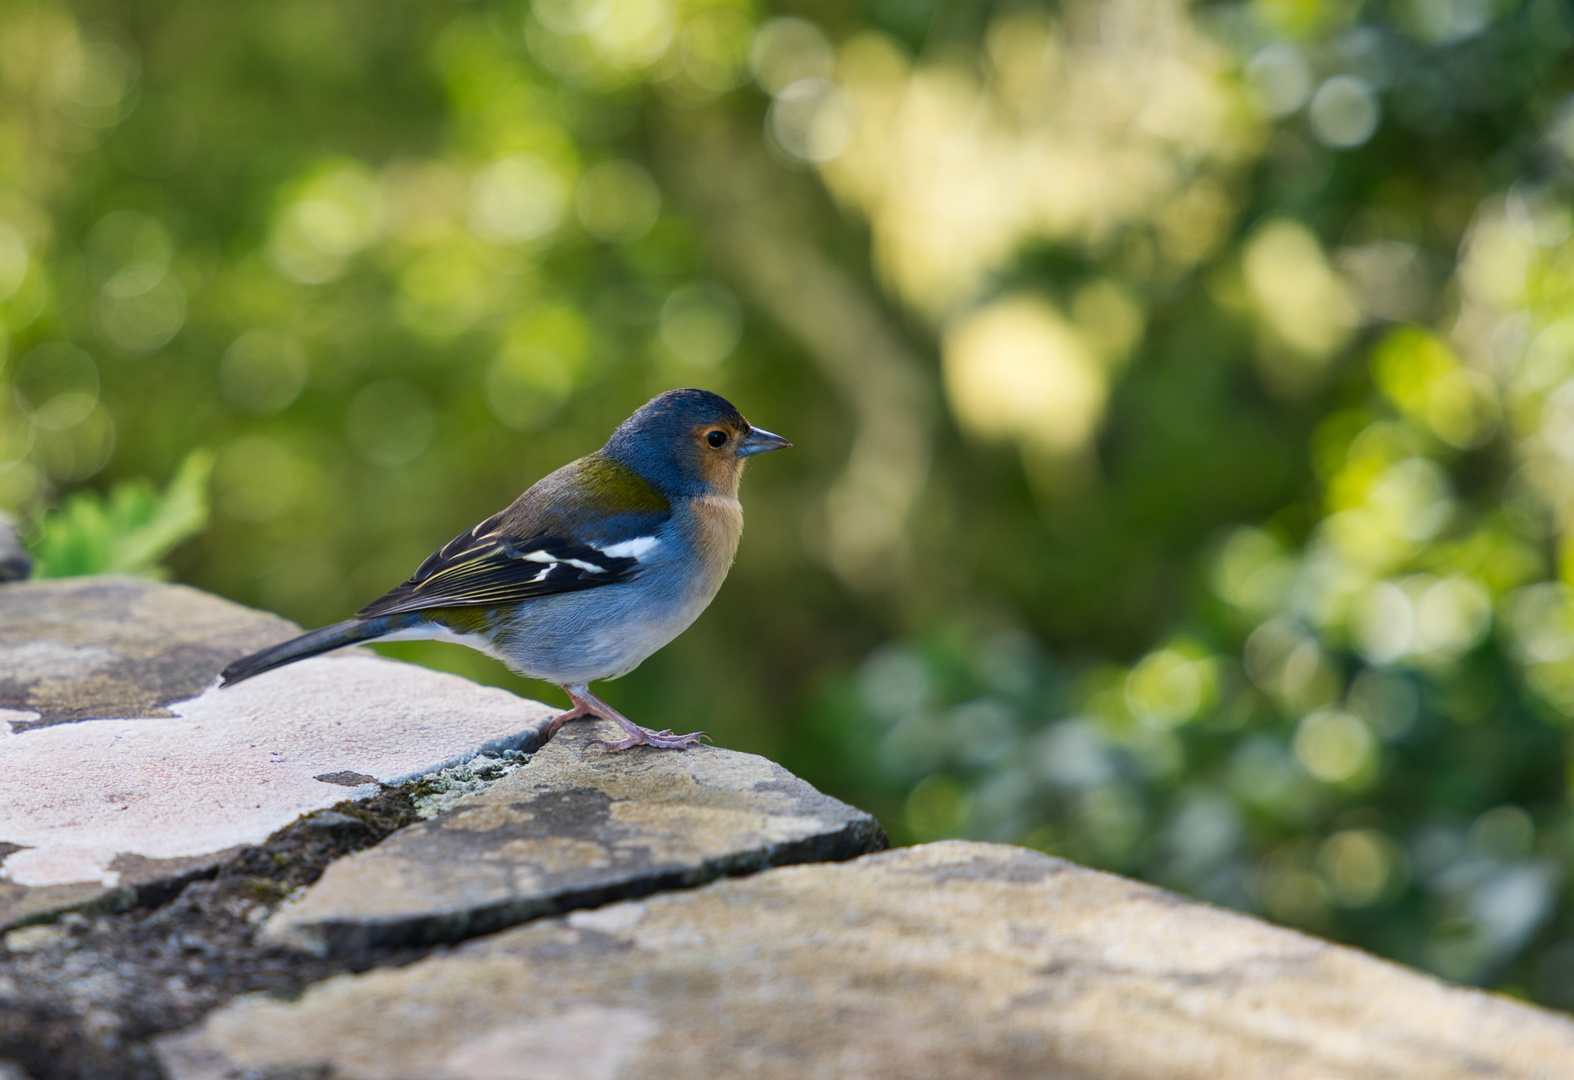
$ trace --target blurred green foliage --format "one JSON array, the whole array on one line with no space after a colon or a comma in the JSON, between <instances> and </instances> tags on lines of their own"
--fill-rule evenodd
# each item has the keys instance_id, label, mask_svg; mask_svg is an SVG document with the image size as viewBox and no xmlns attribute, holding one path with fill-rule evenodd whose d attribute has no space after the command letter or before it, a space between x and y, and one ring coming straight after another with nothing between
<instances>
[{"instance_id":1,"label":"blurred green foliage","mask_svg":"<svg viewBox=\"0 0 1574 1080\"><path fill-rule=\"evenodd\" d=\"M430 550L601 439L637 404L675 384L713 387L798 448L752 467L744 492L750 526L729 585L692 631L605 693L647 725L702 727L879 813L899 842L962 835L1029 844L1368 947L1443 974L1574 1007L1574 845L1569 739L1574 710L1574 482L1574 17L1556 0L897 2L702 0L239 0L14 0L0 8L0 505L34 519L62 498L172 471L194 446L215 446L212 527L171 559L178 577L312 625L338 619L406 576ZM553 700L476 653L413 642L387 651Z\"/></svg>"},{"instance_id":2,"label":"blurred green foliage","mask_svg":"<svg viewBox=\"0 0 1574 1080\"><path fill-rule=\"evenodd\" d=\"M162 493L143 479L123 481L103 496L87 488L68 496L59 508L42 514L37 534L28 545L35 562L32 576L43 579L108 573L167 578L168 570L160 563L180 544L201 532L210 520L207 491L214 455L199 449L186 458Z\"/></svg>"}]
</instances>

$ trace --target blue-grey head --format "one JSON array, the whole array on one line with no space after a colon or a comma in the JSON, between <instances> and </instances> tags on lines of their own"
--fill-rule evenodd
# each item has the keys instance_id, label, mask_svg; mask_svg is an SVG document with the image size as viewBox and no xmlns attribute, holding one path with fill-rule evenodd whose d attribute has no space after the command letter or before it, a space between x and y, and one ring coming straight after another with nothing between
<instances>
[{"instance_id":1,"label":"blue-grey head","mask_svg":"<svg viewBox=\"0 0 1574 1080\"><path fill-rule=\"evenodd\" d=\"M728 400L712 392L690 388L668 391L647 402L616 429L601 452L629 467L666 495L692 495L714 493L735 495L746 458L792 445L787 439L751 425Z\"/></svg>"}]
</instances>

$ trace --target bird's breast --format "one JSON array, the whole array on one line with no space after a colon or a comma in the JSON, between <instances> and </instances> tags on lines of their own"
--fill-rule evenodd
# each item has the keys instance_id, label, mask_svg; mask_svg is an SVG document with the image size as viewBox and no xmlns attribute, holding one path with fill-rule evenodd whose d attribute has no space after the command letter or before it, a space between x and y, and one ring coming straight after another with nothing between
<instances>
[{"instance_id":1,"label":"bird's breast","mask_svg":"<svg viewBox=\"0 0 1574 1080\"><path fill-rule=\"evenodd\" d=\"M705 495L694 498L691 541L700 571L697 591L703 594L707 602L720 587L735 557L743 528L743 513L741 505L735 497L724 495Z\"/></svg>"}]
</instances>

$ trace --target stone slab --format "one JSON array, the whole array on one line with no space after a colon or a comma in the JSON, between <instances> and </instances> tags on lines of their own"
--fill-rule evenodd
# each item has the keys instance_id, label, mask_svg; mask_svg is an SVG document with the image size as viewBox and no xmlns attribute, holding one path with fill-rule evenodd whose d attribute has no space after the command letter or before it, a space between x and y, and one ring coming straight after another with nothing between
<instances>
[{"instance_id":1,"label":"stone slab","mask_svg":"<svg viewBox=\"0 0 1574 1080\"><path fill-rule=\"evenodd\" d=\"M257 843L301 815L494 749L534 747L552 709L457 677L360 653L308 660L221 691L215 687L219 670L235 657L295 633L292 624L184 587L137 580L91 578L0 587L0 929L63 909L125 902L128 890L199 873L246 844Z\"/></svg>"},{"instance_id":2,"label":"stone slab","mask_svg":"<svg viewBox=\"0 0 1574 1080\"><path fill-rule=\"evenodd\" d=\"M1574 1020L1438 981L1375 958L1127 880L1005 845L949 842L879 854L845 863L792 867L532 923L405 967L325 980L292 1004L256 996L235 1002L192 1030L161 1040L157 1051L171 1080L310 1075L346 1080L498 1080L510 1078L701 1080L705 1078L915 1080L970 1078L1124 1080L1564 1080L1574 1074Z\"/></svg>"},{"instance_id":3,"label":"stone slab","mask_svg":"<svg viewBox=\"0 0 1574 1080\"><path fill-rule=\"evenodd\" d=\"M231 660L293 636L299 629L284 619L230 603L195 589L134 578L91 577L9 584L0 589L0 710L33 715L10 715L13 732L79 720L101 718L170 718L169 704L197 696L215 681L217 672Z\"/></svg>"},{"instance_id":4,"label":"stone slab","mask_svg":"<svg viewBox=\"0 0 1574 1080\"><path fill-rule=\"evenodd\" d=\"M264 927L264 939L318 955L352 955L371 947L459 941L537 917L790 863L847 859L886 847L884 832L871 816L827 796L765 758L704 745L680 752L640 749L610 754L587 743L618 738L618 729L603 721L571 722L524 767L431 821L407 828L376 847L334 862L299 902L286 905Z\"/></svg>"}]
</instances>

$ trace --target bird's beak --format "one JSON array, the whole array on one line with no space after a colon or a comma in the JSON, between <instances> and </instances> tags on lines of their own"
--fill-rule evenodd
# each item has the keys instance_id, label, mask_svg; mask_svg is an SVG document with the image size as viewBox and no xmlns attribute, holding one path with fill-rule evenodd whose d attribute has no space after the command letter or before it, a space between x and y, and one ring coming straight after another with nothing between
<instances>
[{"instance_id":1,"label":"bird's beak","mask_svg":"<svg viewBox=\"0 0 1574 1080\"><path fill-rule=\"evenodd\" d=\"M751 426L750 431L738 445L737 455L741 457L757 455L792 446L791 442L780 436L759 428Z\"/></svg>"}]
</instances>

